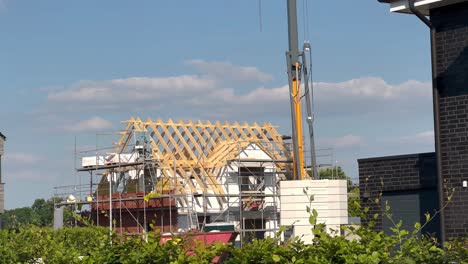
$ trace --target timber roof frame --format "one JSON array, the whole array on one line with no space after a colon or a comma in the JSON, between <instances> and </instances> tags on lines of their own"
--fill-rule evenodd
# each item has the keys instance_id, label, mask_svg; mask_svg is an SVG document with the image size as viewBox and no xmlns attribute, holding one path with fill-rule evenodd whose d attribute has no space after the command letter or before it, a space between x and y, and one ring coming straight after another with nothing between
<instances>
[{"instance_id":1,"label":"timber roof frame","mask_svg":"<svg viewBox=\"0 0 468 264\"><path fill-rule=\"evenodd\" d=\"M171 184L170 189L174 190L176 194L186 194L186 185L192 193L198 193L222 195L226 194L219 181L220 169L225 166L251 144L255 144L273 160L284 160L290 158L291 152L274 125L270 123L260 124L218 122L180 121L175 122L170 119L165 122L160 119L154 121L148 118L145 122L139 118L131 117L128 121L121 122L127 125L116 145L116 153L127 153L131 147L132 138L143 134L151 148L152 159L158 162L164 177L169 180L165 183ZM285 169L291 165L283 163L276 166ZM175 180L173 175L179 175Z\"/></svg>"}]
</instances>

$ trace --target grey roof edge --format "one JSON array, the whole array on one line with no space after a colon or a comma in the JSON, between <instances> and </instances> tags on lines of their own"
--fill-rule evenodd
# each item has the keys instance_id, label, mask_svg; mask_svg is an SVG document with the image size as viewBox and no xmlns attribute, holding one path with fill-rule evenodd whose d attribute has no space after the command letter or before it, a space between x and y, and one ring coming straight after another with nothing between
<instances>
[{"instance_id":1,"label":"grey roof edge","mask_svg":"<svg viewBox=\"0 0 468 264\"><path fill-rule=\"evenodd\" d=\"M378 157L374 157L358 159L357 161L358 163L363 162L371 161L384 160L391 160L409 158L416 158L422 156L429 156L427 157L434 156L435 158L435 152L425 152L423 153L406 154L398 155L384 156Z\"/></svg>"},{"instance_id":2,"label":"grey roof edge","mask_svg":"<svg viewBox=\"0 0 468 264\"><path fill-rule=\"evenodd\" d=\"M1 132L0 133L0 137L4 139L2 140L6 140L6 136Z\"/></svg>"}]
</instances>

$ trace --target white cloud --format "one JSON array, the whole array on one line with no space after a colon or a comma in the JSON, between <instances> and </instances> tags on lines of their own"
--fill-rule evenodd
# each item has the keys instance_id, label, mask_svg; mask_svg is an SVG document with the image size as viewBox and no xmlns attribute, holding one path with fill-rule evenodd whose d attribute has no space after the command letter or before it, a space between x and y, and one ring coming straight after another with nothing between
<instances>
[{"instance_id":1,"label":"white cloud","mask_svg":"<svg viewBox=\"0 0 468 264\"><path fill-rule=\"evenodd\" d=\"M44 157L36 155L31 153L18 152L8 153L9 152L5 153L5 163L12 164L21 165L19 164L28 165L35 164L39 162L44 161Z\"/></svg>"},{"instance_id":2,"label":"white cloud","mask_svg":"<svg viewBox=\"0 0 468 264\"><path fill-rule=\"evenodd\" d=\"M388 141L391 143L401 144L428 145L433 145L435 140L434 137L434 131L432 130L428 130L426 131L418 132L418 133L411 135L401 137L391 138Z\"/></svg>"},{"instance_id":3,"label":"white cloud","mask_svg":"<svg viewBox=\"0 0 468 264\"><path fill-rule=\"evenodd\" d=\"M185 62L185 63L194 67L201 73L205 76L211 79L222 80L227 80L245 82L252 81L264 83L273 80L272 76L262 71L255 67L247 66L237 66L232 64L228 62L210 62L203 60L189 60Z\"/></svg>"},{"instance_id":4,"label":"white cloud","mask_svg":"<svg viewBox=\"0 0 468 264\"><path fill-rule=\"evenodd\" d=\"M188 117L200 119L256 120L261 121L286 120L289 116L289 89L287 85L274 87L260 86L244 83L242 89L233 89L239 87L231 79L265 81L270 80L270 76L253 67L238 67L226 62L208 62L201 60L193 60L185 62L200 70L200 75L182 75L167 77L136 77L97 81L80 81L68 86L47 90L47 103L42 109L49 116L56 114L62 116L72 114L76 117L83 112L119 115L122 120L133 114L154 117L164 116L173 118ZM361 118L369 116L380 121L400 118L411 118L431 111L431 83L410 80L399 84L390 84L377 77L363 77L341 82L314 82L314 105L315 117L317 121L335 118ZM79 131L83 129L77 128L71 131ZM281 121L274 121L285 125Z\"/></svg>"},{"instance_id":5,"label":"white cloud","mask_svg":"<svg viewBox=\"0 0 468 264\"><path fill-rule=\"evenodd\" d=\"M68 88L52 91L48 95L48 100L52 102L66 103L70 102L75 103L96 103L118 105L122 102L132 102L158 100L174 97L183 96L187 93L202 93L214 88L214 81L196 76L186 75L181 76L153 78L147 77L136 77L103 81L81 81Z\"/></svg>"},{"instance_id":6,"label":"white cloud","mask_svg":"<svg viewBox=\"0 0 468 264\"><path fill-rule=\"evenodd\" d=\"M73 132L77 132L94 131L101 130L110 129L114 128L114 125L110 122L100 117L97 116L74 124L70 124L64 127L65 130Z\"/></svg>"},{"instance_id":7,"label":"white cloud","mask_svg":"<svg viewBox=\"0 0 468 264\"><path fill-rule=\"evenodd\" d=\"M335 149L345 149L361 147L364 143L363 139L359 136L349 134L343 136L335 138L318 138L318 146L319 144L322 148L325 147L331 147Z\"/></svg>"},{"instance_id":8,"label":"white cloud","mask_svg":"<svg viewBox=\"0 0 468 264\"><path fill-rule=\"evenodd\" d=\"M433 141L434 139L434 131L430 130L432 131L426 131L418 133L415 135L415 139L418 139L426 141Z\"/></svg>"},{"instance_id":9,"label":"white cloud","mask_svg":"<svg viewBox=\"0 0 468 264\"><path fill-rule=\"evenodd\" d=\"M385 82L383 79L374 77L362 77L364 78L359 78L337 83L328 83L320 82L316 84L318 91L323 93L325 98L338 95L343 96L361 98L370 98L388 100L402 99L406 96L410 95L415 96L421 96L426 97L431 95L430 83L428 83L411 80L397 85L391 85Z\"/></svg>"},{"instance_id":10,"label":"white cloud","mask_svg":"<svg viewBox=\"0 0 468 264\"><path fill-rule=\"evenodd\" d=\"M200 60L192 60L185 63L195 66L203 75L182 75L170 77L135 77L102 81L80 81L68 87L47 89L49 102L61 104L70 103L79 103L94 104L99 108L113 109L124 104L139 102L156 102L177 101L182 103L185 100L195 104L215 103L216 100L226 101L239 99L243 102L248 102L254 100L256 95L261 95L265 92L265 88L259 88L246 95L239 96L234 94L233 90L222 86L224 82L219 80L252 81L266 82L273 78L269 75L262 72L254 67L241 67L235 66L229 63L219 62L208 62Z\"/></svg>"},{"instance_id":11,"label":"white cloud","mask_svg":"<svg viewBox=\"0 0 468 264\"><path fill-rule=\"evenodd\" d=\"M173 77L139 77L101 81L81 81L63 89L50 91L48 95L49 104L57 104L62 107L74 109L73 104L80 105L81 110L86 106L91 109L120 109L125 106L142 107L148 109L166 106L170 107L193 107L204 108L211 111L217 106L224 108L234 108L247 105L253 109L268 109L275 108L278 104L289 105L289 91L287 85L273 88L261 87L255 88L244 94L236 94L233 89L219 86L215 80L204 77L188 75L182 75ZM356 113L363 113L389 111L412 111L416 108L431 108L431 91L429 82L409 81L396 85L390 85L380 78L370 77L367 78L360 78L338 83L329 83L321 82L314 84L314 89L316 109L319 113L328 114L334 114L339 113L345 115Z\"/></svg>"},{"instance_id":12,"label":"white cloud","mask_svg":"<svg viewBox=\"0 0 468 264\"><path fill-rule=\"evenodd\" d=\"M431 99L431 86L429 82L423 82L411 80L400 84L392 85L387 83L380 78L372 77L364 77L343 82L335 83L326 83L320 82L315 84L315 108L319 114L326 115L350 115L377 114L379 115L391 113L401 115L407 113L423 112L430 111L432 106Z\"/></svg>"}]
</instances>

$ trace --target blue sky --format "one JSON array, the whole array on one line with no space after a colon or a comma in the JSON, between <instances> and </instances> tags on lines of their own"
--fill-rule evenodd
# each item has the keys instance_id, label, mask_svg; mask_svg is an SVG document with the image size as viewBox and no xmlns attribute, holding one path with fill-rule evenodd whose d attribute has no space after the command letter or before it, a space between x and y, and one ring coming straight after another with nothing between
<instances>
[{"instance_id":1,"label":"blue sky","mask_svg":"<svg viewBox=\"0 0 468 264\"><path fill-rule=\"evenodd\" d=\"M116 136L95 135L124 129L121 122L132 116L159 118L270 122L280 126L281 133L288 134L290 127L285 68L285 53L287 46L286 1L261 1L261 24L258 0L219 1L117 1L52 1L0 0L0 85L1 93L0 130L8 137L3 173L6 184L6 208L30 205L35 198L52 196L54 186L78 183L85 178L74 172L74 148L75 136L79 147L104 146L114 140ZM313 53L313 76L315 87L316 134L318 148L334 148L334 158L326 157L323 162L337 161L352 178L358 175L356 158L433 151L429 42L428 30L417 18L407 15L389 13L387 6L374 1L308 1L308 22L304 19L302 10L298 12L301 42L305 39L311 41ZM298 6L302 7L307 0L298 0ZM307 23L309 30L303 31Z\"/></svg>"}]
</instances>

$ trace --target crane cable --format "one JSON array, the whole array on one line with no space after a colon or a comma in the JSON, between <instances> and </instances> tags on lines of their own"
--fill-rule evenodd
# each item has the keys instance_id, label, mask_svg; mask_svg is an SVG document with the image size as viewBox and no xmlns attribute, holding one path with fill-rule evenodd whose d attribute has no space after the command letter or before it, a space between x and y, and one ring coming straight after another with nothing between
<instances>
[{"instance_id":1,"label":"crane cable","mask_svg":"<svg viewBox=\"0 0 468 264\"><path fill-rule=\"evenodd\" d=\"M262 23L262 7L261 0L258 0L258 9L259 25L259 29L261 33L262 31L263 26Z\"/></svg>"}]
</instances>

